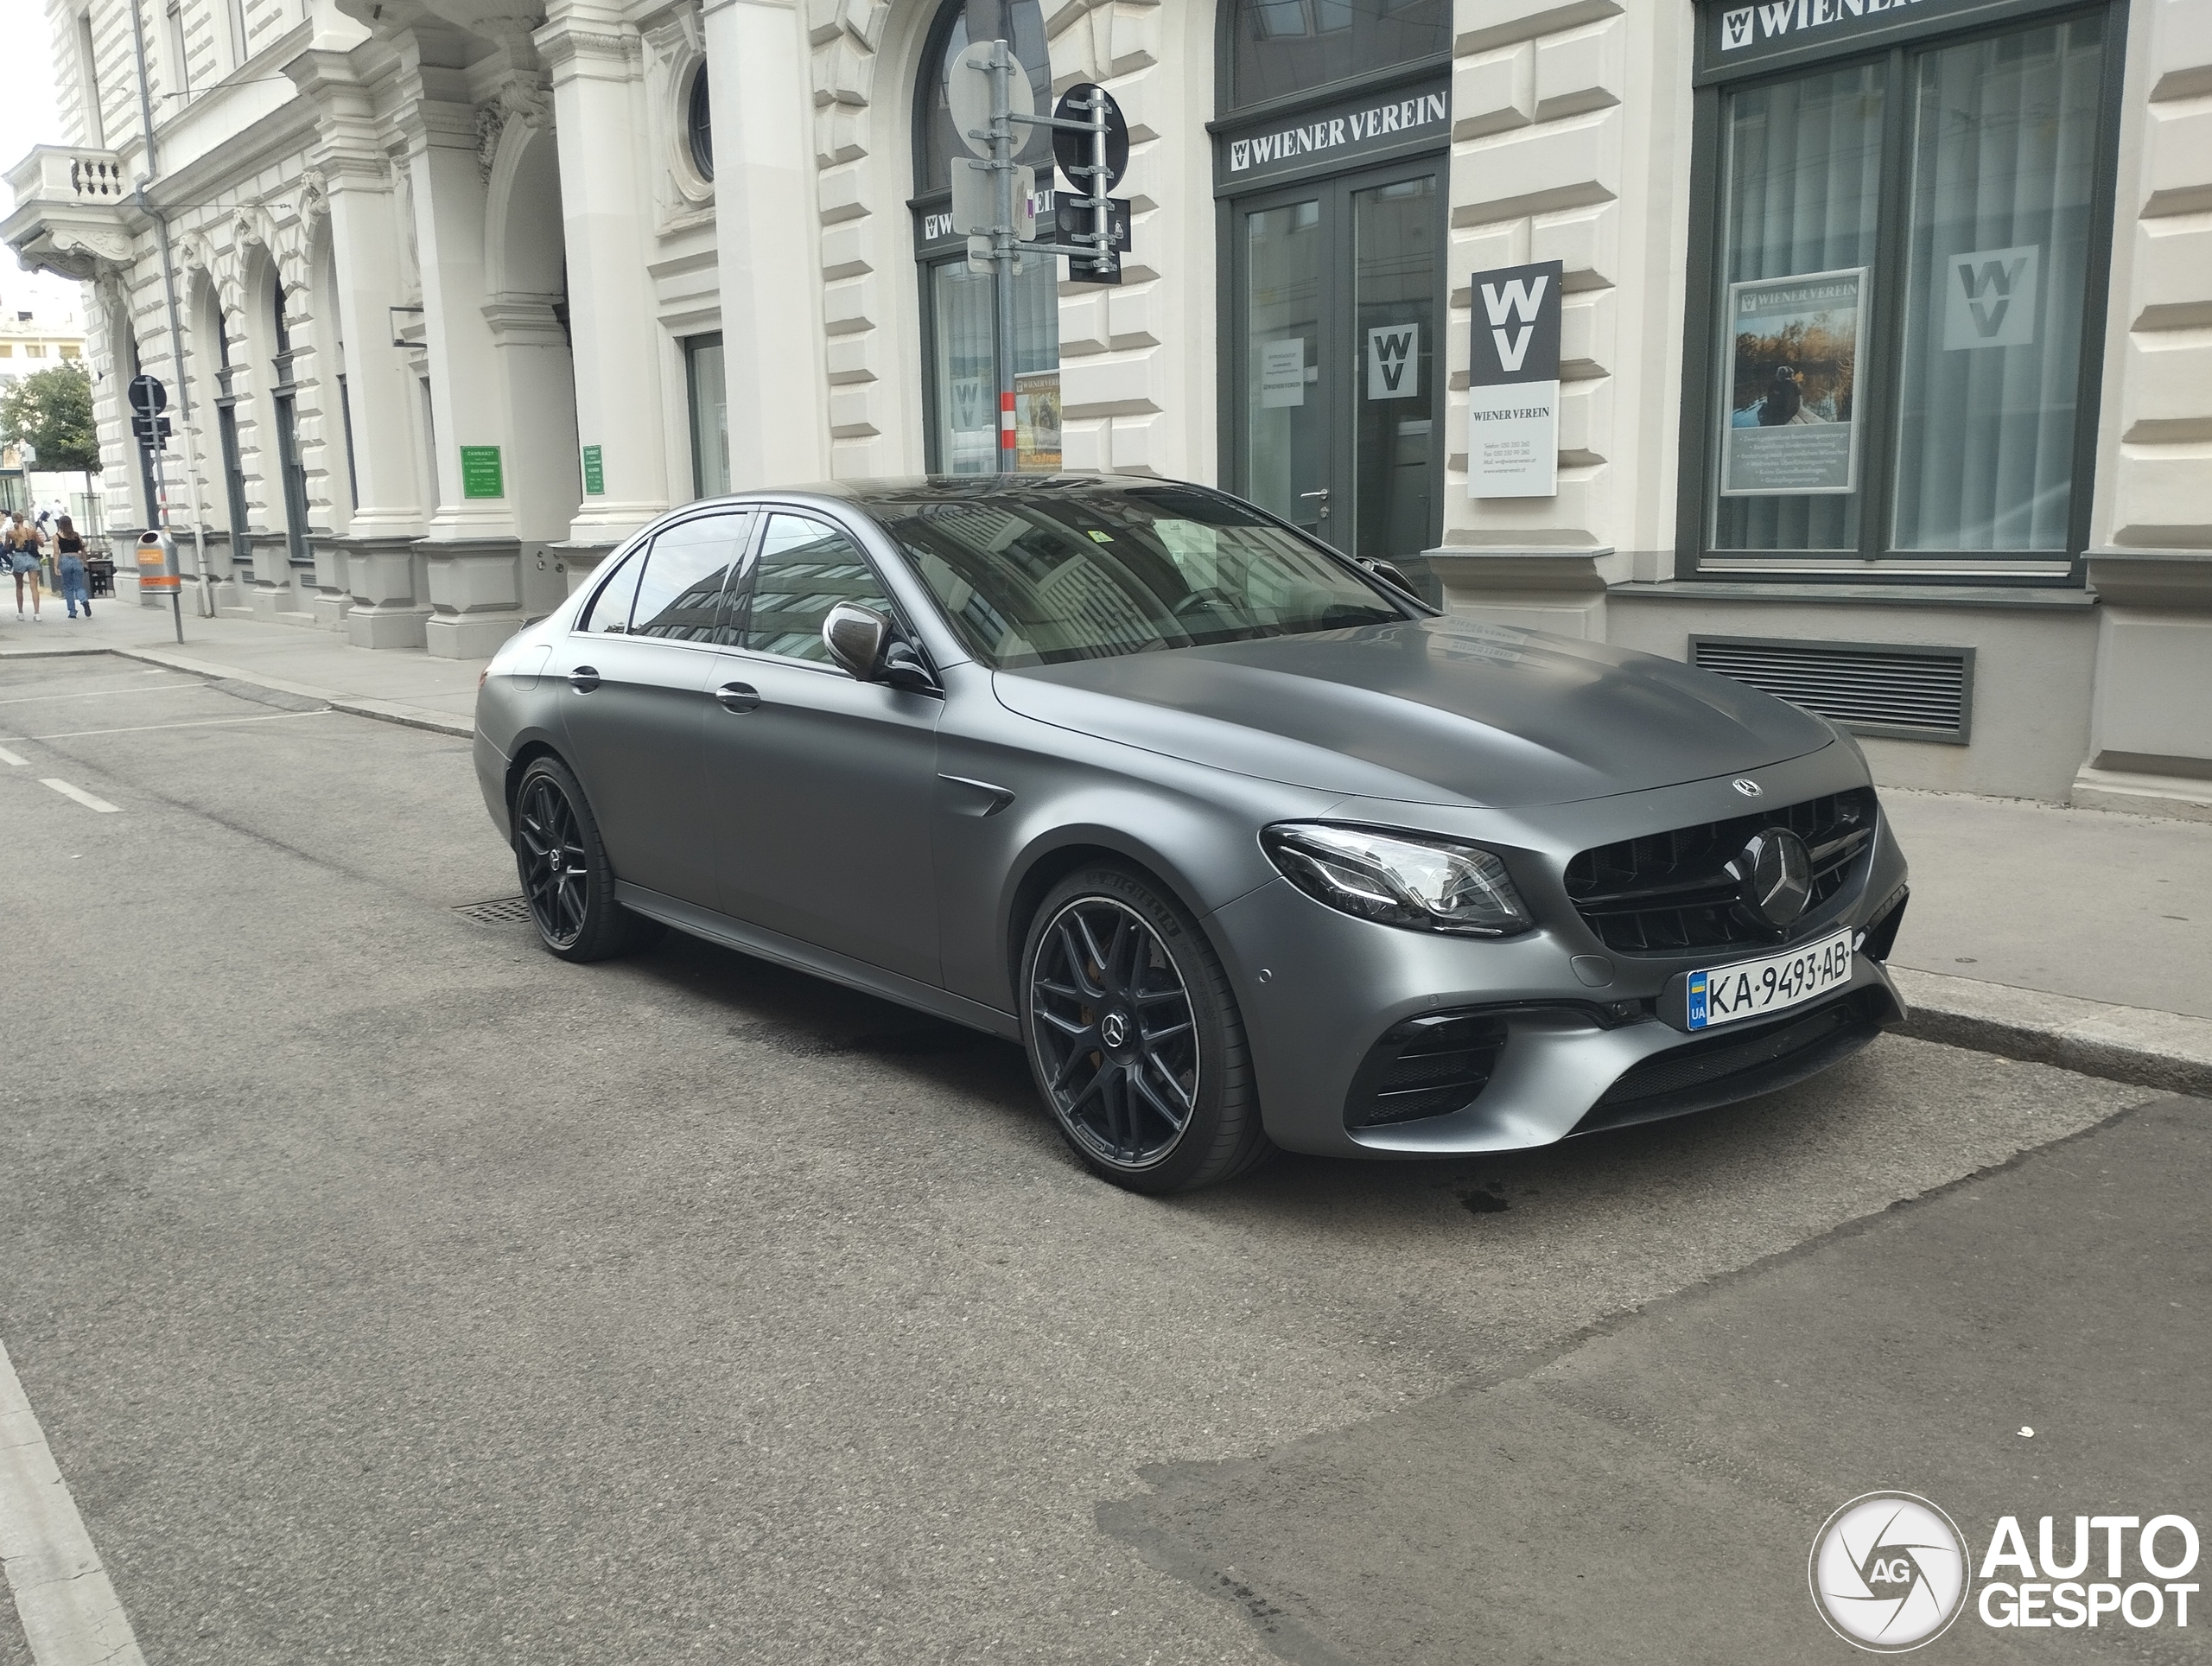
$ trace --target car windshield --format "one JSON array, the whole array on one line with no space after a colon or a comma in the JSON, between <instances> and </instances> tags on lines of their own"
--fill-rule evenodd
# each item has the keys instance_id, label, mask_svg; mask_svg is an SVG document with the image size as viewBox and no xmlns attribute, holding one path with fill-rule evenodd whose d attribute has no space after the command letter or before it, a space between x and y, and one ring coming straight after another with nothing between
<instances>
[{"instance_id":1,"label":"car windshield","mask_svg":"<svg viewBox=\"0 0 2212 1666\"><path fill-rule=\"evenodd\" d=\"M1408 614L1338 561L1234 500L1205 491L1165 486L1110 491L995 489L984 495L878 501L870 504L976 658L998 669L1401 621Z\"/></svg>"}]
</instances>

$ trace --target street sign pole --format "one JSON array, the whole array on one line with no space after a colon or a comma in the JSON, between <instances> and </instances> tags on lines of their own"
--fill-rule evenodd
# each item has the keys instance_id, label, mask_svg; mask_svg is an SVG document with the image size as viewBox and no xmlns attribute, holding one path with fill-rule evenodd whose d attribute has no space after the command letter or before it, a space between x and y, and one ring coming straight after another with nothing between
<instances>
[{"instance_id":1,"label":"street sign pole","mask_svg":"<svg viewBox=\"0 0 2212 1666\"><path fill-rule=\"evenodd\" d=\"M1015 281L1024 253L1068 258L1072 281L1118 284L1126 233L1117 239L1116 209L1126 226L1128 205L1108 195L1128 163L1128 128L1109 93L1096 85L1070 92L1053 116L1036 113L1027 71L1002 38L971 45L955 60L946 89L956 130L976 159L954 158L951 182L955 230L969 238L970 268L991 272L999 425L996 472L1014 473L1019 464L1015 355L1017 345ZM1063 172L1087 182L1073 206L1090 210L1088 232L1070 228L1052 241L1036 240L1033 172L1014 160L1036 127L1070 136L1083 147L1075 156L1056 149Z\"/></svg>"},{"instance_id":2,"label":"street sign pole","mask_svg":"<svg viewBox=\"0 0 2212 1666\"><path fill-rule=\"evenodd\" d=\"M156 488L156 505L164 547L175 550L163 461L163 436L168 426L161 414L168 406L167 391L156 377L143 373L131 380L127 390L128 401L134 413L133 428L145 461L149 463ZM177 586L170 585L169 589L176 642L182 644L181 600Z\"/></svg>"},{"instance_id":3,"label":"street sign pole","mask_svg":"<svg viewBox=\"0 0 2212 1666\"><path fill-rule=\"evenodd\" d=\"M1007 42L1001 38L992 43L990 63L991 84L991 164L994 174L995 221L993 230L995 276L994 296L997 343L998 473L1014 473L1018 461L1015 406L1014 352L1015 348L1014 290L1017 230L1011 88L1013 62Z\"/></svg>"}]
</instances>

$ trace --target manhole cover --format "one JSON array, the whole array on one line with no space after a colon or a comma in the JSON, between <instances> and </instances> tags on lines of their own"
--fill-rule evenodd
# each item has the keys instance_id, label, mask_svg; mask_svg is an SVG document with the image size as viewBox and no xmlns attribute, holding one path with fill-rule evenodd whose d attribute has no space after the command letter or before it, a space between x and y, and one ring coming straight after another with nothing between
<instances>
[{"instance_id":1,"label":"manhole cover","mask_svg":"<svg viewBox=\"0 0 2212 1666\"><path fill-rule=\"evenodd\" d=\"M476 922L493 925L526 922L531 919L528 900L521 895L492 900L460 906L454 911Z\"/></svg>"}]
</instances>

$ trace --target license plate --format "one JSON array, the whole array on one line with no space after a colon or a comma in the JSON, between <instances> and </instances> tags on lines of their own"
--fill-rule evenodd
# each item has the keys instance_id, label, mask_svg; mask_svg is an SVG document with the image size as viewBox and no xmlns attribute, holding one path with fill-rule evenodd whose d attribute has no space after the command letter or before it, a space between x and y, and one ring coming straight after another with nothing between
<instances>
[{"instance_id":1,"label":"license plate","mask_svg":"<svg viewBox=\"0 0 2212 1666\"><path fill-rule=\"evenodd\" d=\"M1847 930L1783 955L1690 973L1688 986L1688 1028L1696 1031L1781 1010L1810 1001L1846 984L1853 975L1853 932Z\"/></svg>"}]
</instances>

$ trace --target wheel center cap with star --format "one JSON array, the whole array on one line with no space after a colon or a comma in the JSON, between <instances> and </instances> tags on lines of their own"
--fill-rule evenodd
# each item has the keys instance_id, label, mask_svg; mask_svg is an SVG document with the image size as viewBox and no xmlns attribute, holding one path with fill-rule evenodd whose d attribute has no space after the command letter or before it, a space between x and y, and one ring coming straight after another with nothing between
<instances>
[{"instance_id":1,"label":"wheel center cap with star","mask_svg":"<svg viewBox=\"0 0 2212 1666\"><path fill-rule=\"evenodd\" d=\"M1102 1042L1108 1049L1119 1049L1124 1046L1128 1038L1129 1023L1126 1015L1119 1011L1109 1011L1100 1021L1099 1033Z\"/></svg>"}]
</instances>

